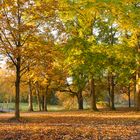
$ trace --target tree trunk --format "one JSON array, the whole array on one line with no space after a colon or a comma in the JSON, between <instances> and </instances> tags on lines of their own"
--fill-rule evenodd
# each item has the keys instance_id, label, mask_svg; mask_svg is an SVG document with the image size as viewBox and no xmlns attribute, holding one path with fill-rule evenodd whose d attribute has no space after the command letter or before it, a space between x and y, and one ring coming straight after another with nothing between
<instances>
[{"instance_id":1,"label":"tree trunk","mask_svg":"<svg viewBox=\"0 0 140 140\"><path fill-rule=\"evenodd\" d=\"M115 110L114 95L114 87L115 89L114 79L113 75L111 75L111 110Z\"/></svg>"},{"instance_id":2,"label":"tree trunk","mask_svg":"<svg viewBox=\"0 0 140 140\"><path fill-rule=\"evenodd\" d=\"M137 56L140 56L140 34L137 35L138 43L136 49L137 47L137 49L136 64L137 62L136 75L136 90L137 104L137 110L140 111L140 57Z\"/></svg>"},{"instance_id":3,"label":"tree trunk","mask_svg":"<svg viewBox=\"0 0 140 140\"><path fill-rule=\"evenodd\" d=\"M46 91L44 95L44 111L47 111L47 96L48 92L48 88L47 86Z\"/></svg>"},{"instance_id":4,"label":"tree trunk","mask_svg":"<svg viewBox=\"0 0 140 140\"><path fill-rule=\"evenodd\" d=\"M19 31L17 35L17 42L16 49L18 49L16 61L15 65L16 69L16 75L15 88L16 92L15 99L15 118L18 119L20 118L20 110L19 106L20 100L20 77L21 79L20 74L21 70L20 72L21 66L21 56L20 52L21 42L21 35ZM20 30L19 27L20 29L21 21L21 16L19 11L20 7L20 5L19 0L17 2L18 9L17 16L18 31Z\"/></svg>"},{"instance_id":5,"label":"tree trunk","mask_svg":"<svg viewBox=\"0 0 140 140\"><path fill-rule=\"evenodd\" d=\"M130 94L131 96L130 91L130 85L129 83L128 90L128 97L129 109L131 106L131 99Z\"/></svg>"},{"instance_id":6,"label":"tree trunk","mask_svg":"<svg viewBox=\"0 0 140 140\"><path fill-rule=\"evenodd\" d=\"M108 104L110 108L111 106L111 89L110 80L110 76L108 74L108 94L109 98L108 99Z\"/></svg>"},{"instance_id":7,"label":"tree trunk","mask_svg":"<svg viewBox=\"0 0 140 140\"><path fill-rule=\"evenodd\" d=\"M31 80L29 78L28 87L29 88L28 95L28 100L29 106L28 111L33 111L33 105L32 92L32 87Z\"/></svg>"},{"instance_id":8,"label":"tree trunk","mask_svg":"<svg viewBox=\"0 0 140 140\"><path fill-rule=\"evenodd\" d=\"M47 97L45 93L44 98L44 111L47 111Z\"/></svg>"},{"instance_id":9,"label":"tree trunk","mask_svg":"<svg viewBox=\"0 0 140 140\"><path fill-rule=\"evenodd\" d=\"M78 91L77 95L78 107L79 110L83 110L83 100L82 91Z\"/></svg>"},{"instance_id":10,"label":"tree trunk","mask_svg":"<svg viewBox=\"0 0 140 140\"><path fill-rule=\"evenodd\" d=\"M96 100L95 87L94 79L92 77L91 82L91 86L90 84L91 88L90 86L91 90L90 88L91 92L91 106L92 110L97 111L98 110L96 104Z\"/></svg>"},{"instance_id":11,"label":"tree trunk","mask_svg":"<svg viewBox=\"0 0 140 140\"><path fill-rule=\"evenodd\" d=\"M137 99L137 103L136 106L138 111L140 111L140 85L139 80L140 76L139 75L139 70L136 74L136 82L137 80L136 87L136 93L137 97L136 95Z\"/></svg>"},{"instance_id":12,"label":"tree trunk","mask_svg":"<svg viewBox=\"0 0 140 140\"><path fill-rule=\"evenodd\" d=\"M15 93L16 91L15 95L16 93L15 98L15 118L18 119L20 118L20 111L19 107L20 97L20 62L21 60L19 56L17 59L16 72L16 76L15 89L16 90Z\"/></svg>"},{"instance_id":13,"label":"tree trunk","mask_svg":"<svg viewBox=\"0 0 140 140\"><path fill-rule=\"evenodd\" d=\"M137 105L136 94L136 82L137 84L136 79L136 74L135 72L134 81L134 92L133 90L134 94L134 99L133 97L134 102L134 106L136 109Z\"/></svg>"},{"instance_id":14,"label":"tree trunk","mask_svg":"<svg viewBox=\"0 0 140 140\"><path fill-rule=\"evenodd\" d=\"M42 105L42 111L44 111L44 95L42 95L42 103L41 101Z\"/></svg>"},{"instance_id":15,"label":"tree trunk","mask_svg":"<svg viewBox=\"0 0 140 140\"><path fill-rule=\"evenodd\" d=\"M41 106L40 97L39 90L36 84L36 94L37 98L38 110L41 111Z\"/></svg>"}]
</instances>

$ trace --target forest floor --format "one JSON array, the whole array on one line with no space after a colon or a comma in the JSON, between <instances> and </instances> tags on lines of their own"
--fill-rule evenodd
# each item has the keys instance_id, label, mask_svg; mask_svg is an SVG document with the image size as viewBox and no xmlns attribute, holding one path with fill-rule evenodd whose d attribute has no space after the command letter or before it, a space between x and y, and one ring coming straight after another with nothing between
<instances>
[{"instance_id":1,"label":"forest floor","mask_svg":"<svg viewBox=\"0 0 140 140\"><path fill-rule=\"evenodd\" d=\"M21 113L21 118L20 122L13 119L10 118L12 118L14 114L12 113L0 113L0 140L140 140L140 112L119 110L120 111L101 111L97 112L87 111L73 111L51 112L41 112L25 113Z\"/></svg>"}]
</instances>

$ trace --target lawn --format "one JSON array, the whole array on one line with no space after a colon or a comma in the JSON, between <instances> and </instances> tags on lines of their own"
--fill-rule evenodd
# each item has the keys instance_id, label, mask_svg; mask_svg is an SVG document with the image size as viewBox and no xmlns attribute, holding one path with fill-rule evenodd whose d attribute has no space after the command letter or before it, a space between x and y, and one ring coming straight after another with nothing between
<instances>
[{"instance_id":1,"label":"lawn","mask_svg":"<svg viewBox=\"0 0 140 140\"><path fill-rule=\"evenodd\" d=\"M9 104L5 103L0 103L0 111L3 111L10 112L14 111L15 105L15 103L7 103ZM64 110L64 107L57 105L48 105L47 107L49 111L58 111L56 110L60 111L58 110ZM28 103L20 103L20 110L23 112L27 112L28 110ZM33 103L34 111L38 111L38 107L36 103Z\"/></svg>"},{"instance_id":2,"label":"lawn","mask_svg":"<svg viewBox=\"0 0 140 140\"><path fill-rule=\"evenodd\" d=\"M22 113L21 115L22 117L20 122L14 121L16 120L10 119L12 118L14 114L12 113L1 113L0 116L0 140L140 140L140 112L128 111L120 111L122 110L114 112L110 111L109 112L103 111L98 112L86 111L73 111L51 112L44 112Z\"/></svg>"}]
</instances>

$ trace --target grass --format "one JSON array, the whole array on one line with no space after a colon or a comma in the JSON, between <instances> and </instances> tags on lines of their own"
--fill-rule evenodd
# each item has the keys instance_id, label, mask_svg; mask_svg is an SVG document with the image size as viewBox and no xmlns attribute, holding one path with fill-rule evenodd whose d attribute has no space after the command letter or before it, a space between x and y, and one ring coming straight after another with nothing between
<instances>
[{"instance_id":1,"label":"grass","mask_svg":"<svg viewBox=\"0 0 140 140\"><path fill-rule=\"evenodd\" d=\"M138 112L127 110L119 109L121 110L115 111L117 112L111 111L101 111L97 112L87 111L74 111L52 112L41 112L25 113L21 113L21 122L17 122L11 119L12 118L14 114L12 113L8 113L0 114L0 140L19 140L17 139L24 140L31 140L29 139L38 140L139 140L140 138L140 112Z\"/></svg>"},{"instance_id":2,"label":"grass","mask_svg":"<svg viewBox=\"0 0 140 140\"><path fill-rule=\"evenodd\" d=\"M9 104L5 103L0 103L0 110L11 111L13 111L15 107L15 104L13 103L7 103ZM58 110L63 110L63 107L62 106L54 105L48 105L48 110L51 111L58 111L56 110L60 111ZM20 103L20 109L23 113L24 112L28 111L28 103ZM36 103L33 104L34 110L34 111L38 111L38 107Z\"/></svg>"},{"instance_id":3,"label":"grass","mask_svg":"<svg viewBox=\"0 0 140 140\"><path fill-rule=\"evenodd\" d=\"M13 112L15 107L15 103L7 103L9 104L5 103L0 103L0 111L11 112ZM69 110L64 107L59 105L58 105L47 105L48 110L51 111L62 111ZM20 111L23 112L27 112L28 110L28 103L20 103ZM98 108L101 108L106 107L107 109L107 103L105 102L98 102L98 105L97 103ZM38 111L38 107L36 103L33 103L33 105L34 111ZM91 108L90 107L89 105L84 104L84 108L87 109ZM73 105L73 108L77 109L76 108L78 107ZM119 107L120 107L118 104L114 106ZM126 107L125 105L124 107Z\"/></svg>"}]
</instances>

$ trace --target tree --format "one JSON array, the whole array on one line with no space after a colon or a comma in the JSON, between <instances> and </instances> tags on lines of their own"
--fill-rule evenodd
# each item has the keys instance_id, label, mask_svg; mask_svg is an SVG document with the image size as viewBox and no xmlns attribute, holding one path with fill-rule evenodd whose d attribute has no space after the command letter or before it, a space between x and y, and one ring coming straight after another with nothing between
<instances>
[{"instance_id":1,"label":"tree","mask_svg":"<svg viewBox=\"0 0 140 140\"><path fill-rule=\"evenodd\" d=\"M134 57L131 58L136 60L135 61L136 66L134 70L135 71L136 79L135 85L137 98L137 105L136 103L137 110L140 110L140 93L139 78L139 66L140 60L139 62L140 56L139 58L140 50L140 42L139 44L140 36L140 30L139 26L140 24L139 20L140 4L137 0L132 0L128 2L124 1L123 0L119 16L119 21L121 22L118 22L120 26L120 28L127 30L128 30L129 36L129 38L127 38L128 47L134 48L133 49L132 53L134 53ZM120 6L119 3L116 7L115 11L117 11L118 6Z\"/></svg>"},{"instance_id":2,"label":"tree","mask_svg":"<svg viewBox=\"0 0 140 140\"><path fill-rule=\"evenodd\" d=\"M1 2L0 13L0 22L1 26L0 31L0 37L1 45L0 43L1 51L1 52L7 56L12 62L15 68L16 73L15 86L15 93L16 91L15 98L15 117L17 120L20 116L19 104L20 92L20 85L21 75L23 74L26 67L24 64L23 54L26 47L28 47L28 43L29 39L33 36L35 32L39 31L38 29L43 23L44 18L46 20L56 13L53 11L55 10L51 7L55 7L56 5L57 4L52 1L43 1L40 3L39 1L25 0L15 0L13 1L5 0ZM46 11L43 8L48 7Z\"/></svg>"}]
</instances>

